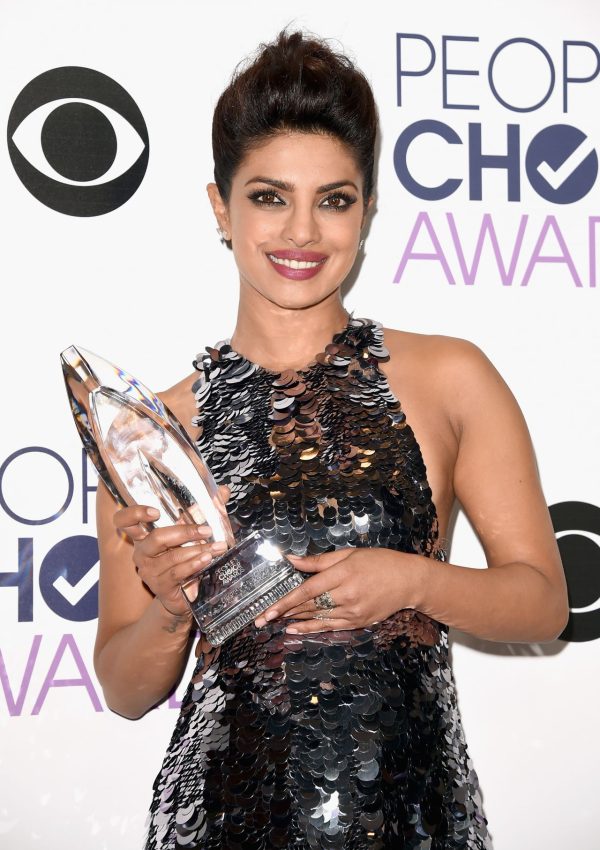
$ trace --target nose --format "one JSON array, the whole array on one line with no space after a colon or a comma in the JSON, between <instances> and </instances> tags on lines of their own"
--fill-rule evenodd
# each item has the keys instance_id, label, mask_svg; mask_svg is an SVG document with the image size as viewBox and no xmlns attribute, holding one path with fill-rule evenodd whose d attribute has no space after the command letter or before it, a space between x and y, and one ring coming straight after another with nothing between
<instances>
[{"instance_id":1,"label":"nose","mask_svg":"<svg viewBox=\"0 0 600 850\"><path fill-rule=\"evenodd\" d=\"M316 210L311 202L297 202L291 204L285 220L283 237L298 247L303 247L310 243L319 241L321 234Z\"/></svg>"}]
</instances>

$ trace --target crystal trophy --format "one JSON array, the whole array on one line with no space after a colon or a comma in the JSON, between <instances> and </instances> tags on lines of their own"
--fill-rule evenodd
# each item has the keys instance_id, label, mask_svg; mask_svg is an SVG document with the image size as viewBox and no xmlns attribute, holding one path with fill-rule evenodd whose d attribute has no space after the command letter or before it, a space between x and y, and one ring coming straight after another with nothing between
<instances>
[{"instance_id":1,"label":"crystal trophy","mask_svg":"<svg viewBox=\"0 0 600 850\"><path fill-rule=\"evenodd\" d=\"M181 424L160 399L133 376L91 352L72 346L61 353L63 373L73 416L86 452L111 494L124 505L143 504L159 509L160 518L146 524L147 529L182 522L210 525L213 541L224 541L229 549L184 582L181 590L200 628L211 644L217 646L238 632L267 608L302 582L302 576L275 545L255 531L237 543L225 506L210 470Z\"/></svg>"}]
</instances>

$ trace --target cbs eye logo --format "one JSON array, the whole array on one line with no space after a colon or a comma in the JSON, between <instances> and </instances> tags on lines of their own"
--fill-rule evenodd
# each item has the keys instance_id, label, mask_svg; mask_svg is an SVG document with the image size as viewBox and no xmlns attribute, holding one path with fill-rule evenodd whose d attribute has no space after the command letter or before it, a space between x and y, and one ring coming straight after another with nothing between
<instances>
[{"instance_id":1,"label":"cbs eye logo","mask_svg":"<svg viewBox=\"0 0 600 850\"><path fill-rule=\"evenodd\" d=\"M126 90L110 77L89 68L70 66L52 69L38 76L28 83L15 100L8 119L7 134L8 147L13 166L21 182L35 198L53 210L69 215L84 217L102 215L113 211L126 202L136 191L144 178L149 156L149 141L146 125L140 109Z\"/></svg>"},{"instance_id":2,"label":"cbs eye logo","mask_svg":"<svg viewBox=\"0 0 600 850\"><path fill-rule=\"evenodd\" d=\"M549 506L550 513L567 580L570 614L567 626L560 636L562 640L577 642L591 641L600 638L600 507L582 502L564 502Z\"/></svg>"}]
</instances>

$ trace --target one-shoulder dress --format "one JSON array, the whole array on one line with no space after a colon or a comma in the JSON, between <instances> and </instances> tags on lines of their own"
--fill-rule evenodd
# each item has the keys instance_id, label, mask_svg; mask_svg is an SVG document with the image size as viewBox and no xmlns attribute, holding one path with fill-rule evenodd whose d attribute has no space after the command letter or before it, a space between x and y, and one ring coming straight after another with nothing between
<instances>
[{"instance_id":1,"label":"one-shoulder dress","mask_svg":"<svg viewBox=\"0 0 600 850\"><path fill-rule=\"evenodd\" d=\"M275 621L258 630L252 624L217 648L202 646L163 765L155 780L145 850L254 850L328 848L409 850L478 850L491 847L477 780L466 747L448 655L447 626L406 608L370 628L305 635L285 634L286 621ZM275 373L247 360L222 341L193 361L200 374L193 388L199 410L193 424L200 427L198 446L218 482L230 486L229 512L241 537L256 528L290 554L318 553L346 546L380 547L444 559L438 539L437 518L419 445L379 365L388 359L380 323L351 317L345 329L304 370Z\"/></svg>"}]
</instances>

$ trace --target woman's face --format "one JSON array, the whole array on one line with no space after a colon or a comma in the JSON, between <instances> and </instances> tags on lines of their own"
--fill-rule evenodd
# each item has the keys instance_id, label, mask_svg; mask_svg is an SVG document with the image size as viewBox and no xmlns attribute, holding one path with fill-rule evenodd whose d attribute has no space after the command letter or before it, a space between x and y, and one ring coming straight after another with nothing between
<instances>
[{"instance_id":1,"label":"woman's face","mask_svg":"<svg viewBox=\"0 0 600 850\"><path fill-rule=\"evenodd\" d=\"M250 151L234 175L229 203L224 204L214 183L207 188L218 221L231 243L239 271L242 291L287 309L302 309L319 303L336 292L349 272L355 259L365 214L362 175L354 159L344 145L335 138L314 133L284 132Z\"/></svg>"}]
</instances>

